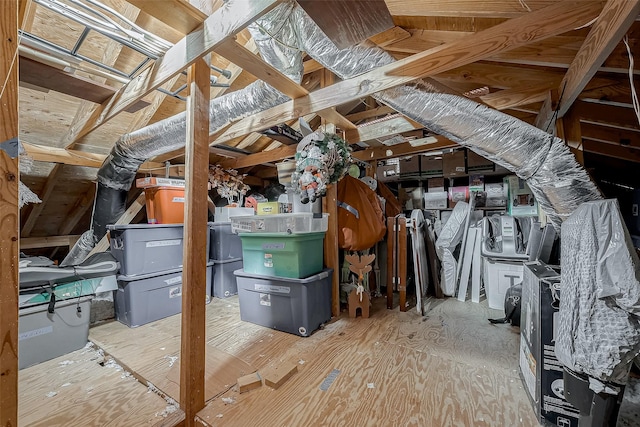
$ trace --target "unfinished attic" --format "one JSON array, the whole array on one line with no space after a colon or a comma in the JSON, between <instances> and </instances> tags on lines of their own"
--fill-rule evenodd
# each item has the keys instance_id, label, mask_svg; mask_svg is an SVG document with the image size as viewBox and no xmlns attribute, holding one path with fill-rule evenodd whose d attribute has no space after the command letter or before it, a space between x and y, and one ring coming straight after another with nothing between
<instances>
[{"instance_id":1,"label":"unfinished attic","mask_svg":"<svg viewBox=\"0 0 640 427\"><path fill-rule=\"evenodd\" d=\"M640 180L640 109L637 93L640 0L3 0L0 16L0 189L1 193L0 282L0 424L6 426L334 426L640 426Z\"/></svg>"}]
</instances>

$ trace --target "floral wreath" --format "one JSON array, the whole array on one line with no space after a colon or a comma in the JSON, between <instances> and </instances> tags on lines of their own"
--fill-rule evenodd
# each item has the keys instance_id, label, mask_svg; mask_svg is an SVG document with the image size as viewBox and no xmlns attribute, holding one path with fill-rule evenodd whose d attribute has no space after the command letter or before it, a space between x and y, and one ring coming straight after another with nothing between
<instances>
[{"instance_id":1,"label":"floral wreath","mask_svg":"<svg viewBox=\"0 0 640 427\"><path fill-rule=\"evenodd\" d=\"M324 195L326 190L326 185L334 183L340 180L347 172L351 161L350 148L346 142L336 134L317 131L304 137L298 145L297 151L295 155L296 165L296 169L291 178L291 185L295 191L301 191L298 183L306 167L311 166L317 168L319 176L322 181L320 196Z\"/></svg>"}]
</instances>

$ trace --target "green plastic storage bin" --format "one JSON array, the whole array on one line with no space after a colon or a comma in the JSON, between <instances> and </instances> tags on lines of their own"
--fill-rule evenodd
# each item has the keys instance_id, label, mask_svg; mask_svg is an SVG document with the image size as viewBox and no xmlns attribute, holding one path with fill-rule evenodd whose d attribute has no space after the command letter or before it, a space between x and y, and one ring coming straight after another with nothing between
<instances>
[{"instance_id":1,"label":"green plastic storage bin","mask_svg":"<svg viewBox=\"0 0 640 427\"><path fill-rule=\"evenodd\" d=\"M291 278L304 278L319 273L323 268L323 246L324 232L294 234L280 233L240 233L243 255L243 268L246 273L267 276L275 276Z\"/></svg>"}]
</instances>

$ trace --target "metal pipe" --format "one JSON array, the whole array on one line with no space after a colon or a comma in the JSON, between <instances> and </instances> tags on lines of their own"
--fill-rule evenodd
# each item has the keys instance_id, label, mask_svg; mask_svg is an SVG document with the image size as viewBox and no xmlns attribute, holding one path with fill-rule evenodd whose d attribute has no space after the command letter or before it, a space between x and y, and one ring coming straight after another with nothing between
<instances>
[{"instance_id":1,"label":"metal pipe","mask_svg":"<svg viewBox=\"0 0 640 427\"><path fill-rule=\"evenodd\" d=\"M76 43L70 53L75 55L88 35L90 31L89 27L85 27L83 31L77 40Z\"/></svg>"}]
</instances>

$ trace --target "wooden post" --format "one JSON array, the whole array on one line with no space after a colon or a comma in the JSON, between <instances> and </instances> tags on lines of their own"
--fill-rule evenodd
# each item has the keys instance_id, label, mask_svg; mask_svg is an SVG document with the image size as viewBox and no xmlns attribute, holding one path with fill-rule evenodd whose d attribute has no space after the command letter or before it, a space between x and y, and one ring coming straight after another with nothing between
<instances>
[{"instance_id":1,"label":"wooden post","mask_svg":"<svg viewBox=\"0 0 640 427\"><path fill-rule=\"evenodd\" d=\"M0 353L0 426L18 426L18 282L19 224L18 191L19 174L17 159L11 159L5 151L0 151L0 335L1 342ZM4 1L0 18L0 143L18 137L18 63L17 59L18 41L18 0Z\"/></svg>"},{"instance_id":2,"label":"wooden post","mask_svg":"<svg viewBox=\"0 0 640 427\"><path fill-rule=\"evenodd\" d=\"M323 212L328 213L328 229L325 235L324 244L324 263L326 267L333 269L332 286L332 316L336 317L340 315L340 274L341 272L339 260L338 233L338 224L337 217L338 213L337 206L337 183L328 186L326 195L323 199ZM321 86L325 87L334 83L335 77L330 71L325 69L321 77ZM326 120L322 118L322 124L327 125Z\"/></svg>"},{"instance_id":3,"label":"wooden post","mask_svg":"<svg viewBox=\"0 0 640 427\"><path fill-rule=\"evenodd\" d=\"M325 235L324 244L324 262L327 268L333 268L332 287L332 316L336 317L340 315L340 275L341 271L339 263L338 235L337 208L337 184L333 184L328 186L326 194L323 200L323 212L329 213L328 224L328 229Z\"/></svg>"},{"instance_id":4,"label":"wooden post","mask_svg":"<svg viewBox=\"0 0 640 427\"><path fill-rule=\"evenodd\" d=\"M185 426L195 426L196 413L205 407L205 352L206 334L205 327L206 305L206 266L208 255L206 249L207 236L208 182L208 158L210 71L207 60L199 59L188 70L188 80L190 89L187 108L186 167L186 180L185 197L183 271L181 347L180 366L180 404L185 413Z\"/></svg>"}]
</instances>

